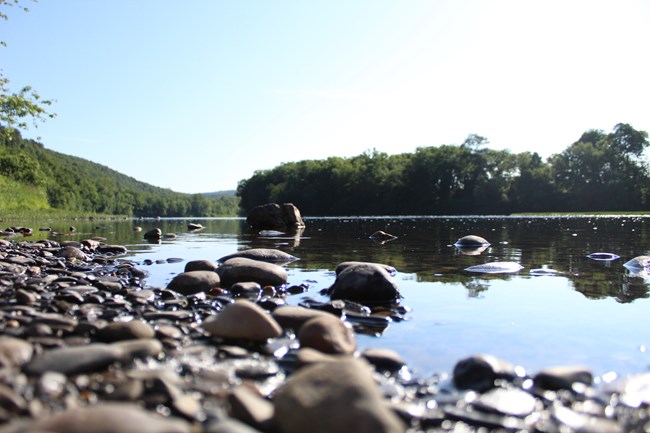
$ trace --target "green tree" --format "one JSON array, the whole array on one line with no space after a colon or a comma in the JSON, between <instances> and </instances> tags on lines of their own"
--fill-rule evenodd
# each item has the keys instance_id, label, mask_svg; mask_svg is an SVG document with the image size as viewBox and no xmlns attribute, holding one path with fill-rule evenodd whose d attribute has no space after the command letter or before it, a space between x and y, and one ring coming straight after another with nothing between
<instances>
[{"instance_id":1,"label":"green tree","mask_svg":"<svg viewBox=\"0 0 650 433\"><path fill-rule=\"evenodd\" d=\"M0 126L4 127L3 132L10 139L12 128L23 129L28 129L30 119L33 127L38 127L38 122L42 122L49 118L54 118L57 114L47 111L54 101L47 99L42 99L40 95L30 86L23 86L19 91L15 92L11 90L9 85L10 81L3 74L0 68ZM27 12L28 8L20 6L20 0L0 0L0 19L7 20L8 16L5 10L9 7L18 7ZM0 41L0 45L5 46L8 44L4 41Z\"/></svg>"}]
</instances>

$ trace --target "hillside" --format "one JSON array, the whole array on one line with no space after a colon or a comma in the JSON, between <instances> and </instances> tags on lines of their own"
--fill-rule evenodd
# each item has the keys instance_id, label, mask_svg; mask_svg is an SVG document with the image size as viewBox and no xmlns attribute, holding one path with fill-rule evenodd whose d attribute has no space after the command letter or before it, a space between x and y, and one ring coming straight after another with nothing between
<instances>
[{"instance_id":1,"label":"hillside","mask_svg":"<svg viewBox=\"0 0 650 433\"><path fill-rule=\"evenodd\" d=\"M202 194L183 194L142 182L99 164L80 158L63 154L47 149L40 143L33 140L23 139L18 131L13 131L10 135L0 128L0 212L20 212L38 210L59 209L72 212L94 213L148 217L195 216L236 216L238 208L238 199L233 196L223 195L216 197L207 197Z\"/></svg>"}]
</instances>

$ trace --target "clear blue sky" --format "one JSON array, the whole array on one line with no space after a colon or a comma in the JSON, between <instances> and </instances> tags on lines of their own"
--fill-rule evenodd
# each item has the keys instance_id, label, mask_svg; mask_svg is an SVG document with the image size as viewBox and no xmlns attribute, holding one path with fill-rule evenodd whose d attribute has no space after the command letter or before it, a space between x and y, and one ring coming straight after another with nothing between
<instances>
[{"instance_id":1,"label":"clear blue sky","mask_svg":"<svg viewBox=\"0 0 650 433\"><path fill-rule=\"evenodd\" d=\"M621 121L650 132L650 1L550 0L540 1L502 0L326 0L175 1L161 0L42 0L25 3L30 13L8 8L9 20L0 24L0 38L10 45L0 49L0 65L15 90L29 83L44 97L56 99L57 118L25 133L26 137L39 137L48 149L89 159L151 184L183 192L203 192L236 188L237 181L284 162L340 156L353 156L374 148L391 154L414 151L417 147L460 143L472 132L489 138L491 148L538 152L545 157L563 150L589 128L608 130Z\"/></svg>"}]
</instances>

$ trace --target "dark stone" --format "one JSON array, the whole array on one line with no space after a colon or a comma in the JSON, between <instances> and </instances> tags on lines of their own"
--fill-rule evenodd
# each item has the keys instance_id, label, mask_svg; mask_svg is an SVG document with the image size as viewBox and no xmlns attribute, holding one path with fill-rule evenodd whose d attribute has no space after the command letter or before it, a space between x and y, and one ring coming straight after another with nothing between
<instances>
[{"instance_id":1,"label":"dark stone","mask_svg":"<svg viewBox=\"0 0 650 433\"><path fill-rule=\"evenodd\" d=\"M145 232L144 237L145 239L150 240L159 240L162 236L162 232L160 228L156 228Z\"/></svg>"},{"instance_id":2,"label":"dark stone","mask_svg":"<svg viewBox=\"0 0 650 433\"><path fill-rule=\"evenodd\" d=\"M265 204L257 206L251 209L247 217L247 223L253 228L262 230L267 229L273 230L294 229L305 227L299 210L293 204L289 203L280 204L274 203Z\"/></svg>"},{"instance_id":3,"label":"dark stone","mask_svg":"<svg viewBox=\"0 0 650 433\"><path fill-rule=\"evenodd\" d=\"M570 389L574 382L581 383L587 385L591 385L593 380L593 374L587 367L581 366L558 366L556 367L550 367L540 370L534 377L534 381L536 385L542 388L550 390Z\"/></svg>"},{"instance_id":4,"label":"dark stone","mask_svg":"<svg viewBox=\"0 0 650 433\"><path fill-rule=\"evenodd\" d=\"M350 300L362 303L387 303L394 302L401 297L396 284L392 277L383 266L373 263L358 263L347 266L337 274L334 284L328 289L328 293L332 299L341 299Z\"/></svg>"},{"instance_id":5,"label":"dark stone","mask_svg":"<svg viewBox=\"0 0 650 433\"><path fill-rule=\"evenodd\" d=\"M195 271L184 272L175 276L170 282L166 288L185 295L193 294L201 292L207 292L220 286L221 280L218 274L213 271L204 271L199 270Z\"/></svg>"},{"instance_id":6,"label":"dark stone","mask_svg":"<svg viewBox=\"0 0 650 433\"><path fill-rule=\"evenodd\" d=\"M515 367L507 362L490 355L476 355L459 361L455 366L453 372L453 381L456 387L460 389L470 389L476 391L485 391L495 386L495 380L502 378L507 379L515 378L516 374Z\"/></svg>"},{"instance_id":7,"label":"dark stone","mask_svg":"<svg viewBox=\"0 0 650 433\"><path fill-rule=\"evenodd\" d=\"M215 262L208 260L193 260L186 263L184 270L185 272L196 271L215 271L219 267Z\"/></svg>"}]
</instances>

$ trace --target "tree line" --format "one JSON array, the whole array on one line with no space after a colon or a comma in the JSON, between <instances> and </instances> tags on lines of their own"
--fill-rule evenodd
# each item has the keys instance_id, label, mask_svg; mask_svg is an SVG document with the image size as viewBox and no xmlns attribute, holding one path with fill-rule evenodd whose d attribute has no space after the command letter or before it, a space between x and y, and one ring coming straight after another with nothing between
<instances>
[{"instance_id":1,"label":"tree line","mask_svg":"<svg viewBox=\"0 0 650 433\"><path fill-rule=\"evenodd\" d=\"M46 196L46 202L41 208L62 209L71 212L76 212L150 217L199 216L237 216L239 199L232 195L224 195L216 197L208 197L202 194L184 194L146 184L109 168L80 158L63 154L44 148L42 144L32 140L24 139L17 130L0 127L0 176L22 185L28 186L31 194ZM2 194L13 195L15 191L0 190L0 211L31 210L23 208L28 200L23 200L17 204L21 209L8 209L3 204L18 201L2 199Z\"/></svg>"},{"instance_id":2,"label":"tree line","mask_svg":"<svg viewBox=\"0 0 650 433\"><path fill-rule=\"evenodd\" d=\"M239 182L237 192L244 212L259 204L270 202L292 202L306 215L411 215L498 214L530 212L638 211L650 209L650 172L644 153L649 144L647 132L634 129L630 124L619 123L609 133L594 129L586 131L578 140L563 151L544 160L537 152L513 153L507 150L486 149L487 139L472 133L461 145L446 145L417 148L415 152L391 155L374 150L350 158L332 157L322 160L307 160L282 164L272 169L257 171L249 178Z\"/></svg>"}]
</instances>

